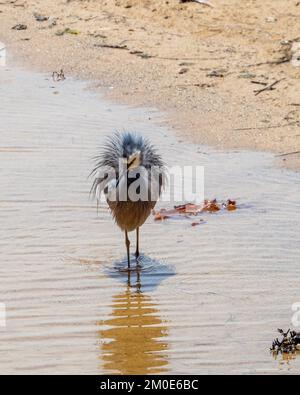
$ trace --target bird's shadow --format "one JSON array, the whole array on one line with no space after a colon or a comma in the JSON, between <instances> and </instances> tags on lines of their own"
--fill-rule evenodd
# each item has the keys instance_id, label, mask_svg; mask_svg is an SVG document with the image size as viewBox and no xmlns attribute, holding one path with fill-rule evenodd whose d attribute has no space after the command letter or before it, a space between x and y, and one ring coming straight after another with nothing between
<instances>
[{"instance_id":1,"label":"bird's shadow","mask_svg":"<svg viewBox=\"0 0 300 395\"><path fill-rule=\"evenodd\" d=\"M140 292L147 291L152 291L167 278L176 274L174 269L168 265L144 255L139 256L138 263L134 259L129 270L127 266L127 260L116 261L112 267L105 269L105 272L108 276L117 280Z\"/></svg>"}]
</instances>

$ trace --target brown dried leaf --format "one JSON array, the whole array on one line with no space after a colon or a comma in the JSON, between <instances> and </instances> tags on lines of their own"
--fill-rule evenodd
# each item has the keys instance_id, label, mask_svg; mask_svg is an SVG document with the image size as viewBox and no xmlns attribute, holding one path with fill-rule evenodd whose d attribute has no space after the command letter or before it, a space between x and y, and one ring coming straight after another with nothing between
<instances>
[{"instance_id":1,"label":"brown dried leaf","mask_svg":"<svg viewBox=\"0 0 300 395\"><path fill-rule=\"evenodd\" d=\"M186 203L188 204L179 205L181 206L176 206L174 207L177 212L181 214L192 214L196 215L202 211L202 206L190 203Z\"/></svg>"},{"instance_id":2,"label":"brown dried leaf","mask_svg":"<svg viewBox=\"0 0 300 395\"><path fill-rule=\"evenodd\" d=\"M179 219L183 218L192 219L193 217L205 212L214 213L218 212L222 209L229 211L233 211L237 209L236 201L228 199L226 203L224 202L220 204L218 203L217 198L213 200L205 200L203 205L199 205L191 203L188 203L176 206L172 209L168 210L166 209L162 209L158 212L153 211L154 218L156 221L163 220L171 218L175 219ZM196 226L202 223L204 221L201 219L195 221L191 223L192 226Z\"/></svg>"},{"instance_id":3,"label":"brown dried leaf","mask_svg":"<svg viewBox=\"0 0 300 395\"><path fill-rule=\"evenodd\" d=\"M202 211L207 212L215 212L220 211L221 208L216 199L212 200L205 200L204 202L204 206L202 210Z\"/></svg>"},{"instance_id":4,"label":"brown dried leaf","mask_svg":"<svg viewBox=\"0 0 300 395\"><path fill-rule=\"evenodd\" d=\"M229 211L233 211L237 209L236 203L237 202L229 199L226 204L226 206L225 204L227 210Z\"/></svg>"},{"instance_id":5,"label":"brown dried leaf","mask_svg":"<svg viewBox=\"0 0 300 395\"><path fill-rule=\"evenodd\" d=\"M158 212L155 212L153 213L155 217L153 218L157 221L158 220L162 220L173 217L179 214L178 213L175 209L170 210L162 209Z\"/></svg>"}]
</instances>

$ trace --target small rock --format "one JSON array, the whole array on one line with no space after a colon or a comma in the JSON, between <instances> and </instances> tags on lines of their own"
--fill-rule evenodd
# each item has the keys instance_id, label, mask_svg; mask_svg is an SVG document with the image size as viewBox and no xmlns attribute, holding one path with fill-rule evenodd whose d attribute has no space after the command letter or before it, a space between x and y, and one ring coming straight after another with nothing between
<instances>
[{"instance_id":1,"label":"small rock","mask_svg":"<svg viewBox=\"0 0 300 395\"><path fill-rule=\"evenodd\" d=\"M48 27L49 25L49 29L50 28L57 25L57 18L56 18L52 16L51 15L48 19L49 23Z\"/></svg>"},{"instance_id":2,"label":"small rock","mask_svg":"<svg viewBox=\"0 0 300 395\"><path fill-rule=\"evenodd\" d=\"M208 72L207 77L216 77L221 78L225 77L226 73L227 75L227 70L221 69L217 70L212 70L209 74Z\"/></svg>"},{"instance_id":3,"label":"small rock","mask_svg":"<svg viewBox=\"0 0 300 395\"><path fill-rule=\"evenodd\" d=\"M149 59L153 57L152 55L145 53L143 53L143 54L139 56L143 59Z\"/></svg>"},{"instance_id":4,"label":"small rock","mask_svg":"<svg viewBox=\"0 0 300 395\"><path fill-rule=\"evenodd\" d=\"M295 67L299 67L300 65L300 40L298 37L297 39L291 40L286 40L283 42L281 42L282 48L280 52L282 56L279 60L279 61L286 62L290 62L291 65Z\"/></svg>"},{"instance_id":5,"label":"small rock","mask_svg":"<svg viewBox=\"0 0 300 395\"><path fill-rule=\"evenodd\" d=\"M27 25L23 24L18 24L14 26L11 28L14 30L20 31L23 30L25 30L27 29Z\"/></svg>"},{"instance_id":6,"label":"small rock","mask_svg":"<svg viewBox=\"0 0 300 395\"><path fill-rule=\"evenodd\" d=\"M293 43L291 49L291 64L295 67L300 67L300 42L296 41L294 42Z\"/></svg>"},{"instance_id":7,"label":"small rock","mask_svg":"<svg viewBox=\"0 0 300 395\"><path fill-rule=\"evenodd\" d=\"M183 67L185 68L181 68L179 71L179 74L183 74L187 73L189 69L187 67Z\"/></svg>"},{"instance_id":8,"label":"small rock","mask_svg":"<svg viewBox=\"0 0 300 395\"><path fill-rule=\"evenodd\" d=\"M182 62L178 65L181 66L192 66L195 64L191 62Z\"/></svg>"},{"instance_id":9,"label":"small rock","mask_svg":"<svg viewBox=\"0 0 300 395\"><path fill-rule=\"evenodd\" d=\"M277 22L277 18L273 16L270 16L265 19L267 23L273 23Z\"/></svg>"},{"instance_id":10,"label":"small rock","mask_svg":"<svg viewBox=\"0 0 300 395\"><path fill-rule=\"evenodd\" d=\"M251 79L256 77L256 75L252 73L247 72L243 72L239 74L238 78Z\"/></svg>"},{"instance_id":11,"label":"small rock","mask_svg":"<svg viewBox=\"0 0 300 395\"><path fill-rule=\"evenodd\" d=\"M41 22L47 21L49 18L49 17L41 15L41 14L34 12L33 15L36 20L36 21Z\"/></svg>"},{"instance_id":12,"label":"small rock","mask_svg":"<svg viewBox=\"0 0 300 395\"><path fill-rule=\"evenodd\" d=\"M283 40L279 43L282 45L290 45L290 40Z\"/></svg>"}]
</instances>

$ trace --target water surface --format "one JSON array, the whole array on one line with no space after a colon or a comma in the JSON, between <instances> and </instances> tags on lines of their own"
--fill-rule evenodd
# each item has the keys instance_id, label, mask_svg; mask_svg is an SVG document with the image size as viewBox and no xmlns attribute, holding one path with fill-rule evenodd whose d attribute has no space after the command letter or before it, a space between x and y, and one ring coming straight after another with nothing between
<instances>
[{"instance_id":1,"label":"water surface","mask_svg":"<svg viewBox=\"0 0 300 395\"><path fill-rule=\"evenodd\" d=\"M1 277L0 302L7 305L7 327L0 329L0 367L1 373L218 373L249 373L300 372L300 357L286 361L272 359L268 350L278 327L289 328L292 316L291 305L299 301L300 245L299 174L276 169L271 155L248 152L222 152L180 141L160 123L162 115L151 109L135 109L106 102L98 93L89 91L84 83L70 80L55 83L45 76L13 69L0 68L0 221ZM205 165L206 198L237 199L241 206L237 212L207 215L205 224L193 228L189 223L175 222L155 223L151 217L142 229L141 242L143 254L142 269L129 275L124 270L125 249L123 236L113 223L106 207L102 204L98 217L94 203L89 200L90 181L86 179L91 167L91 158L106 135L124 129L138 131L151 138L158 147L168 165Z\"/></svg>"}]
</instances>

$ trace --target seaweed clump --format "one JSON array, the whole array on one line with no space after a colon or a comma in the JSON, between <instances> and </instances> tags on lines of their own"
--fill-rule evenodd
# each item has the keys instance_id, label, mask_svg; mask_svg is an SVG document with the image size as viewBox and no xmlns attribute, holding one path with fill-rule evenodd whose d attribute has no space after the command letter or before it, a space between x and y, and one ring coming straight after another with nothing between
<instances>
[{"instance_id":1,"label":"seaweed clump","mask_svg":"<svg viewBox=\"0 0 300 395\"><path fill-rule=\"evenodd\" d=\"M286 332L285 333L282 329L278 329L278 331L282 337L281 341L277 338L274 340L270 349L273 354L273 355L284 354L291 354L295 353L300 350L300 332L291 331L290 329Z\"/></svg>"}]
</instances>

